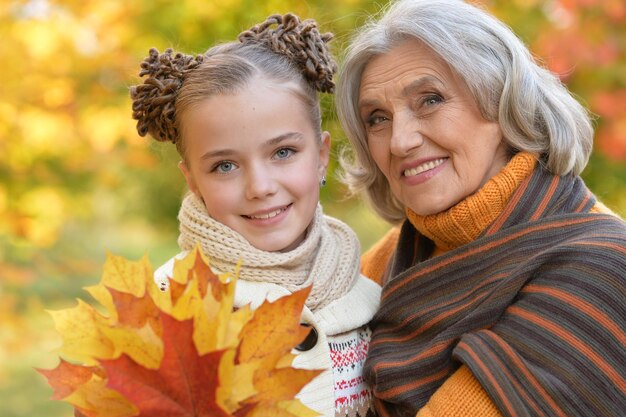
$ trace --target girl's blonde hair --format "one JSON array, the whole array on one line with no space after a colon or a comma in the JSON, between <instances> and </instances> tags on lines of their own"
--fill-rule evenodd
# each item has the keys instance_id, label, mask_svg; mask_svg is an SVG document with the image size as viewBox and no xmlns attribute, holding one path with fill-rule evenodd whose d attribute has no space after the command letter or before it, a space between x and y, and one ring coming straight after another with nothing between
<instances>
[{"instance_id":1,"label":"girl's blonde hair","mask_svg":"<svg viewBox=\"0 0 626 417\"><path fill-rule=\"evenodd\" d=\"M315 20L309 19L302 21L292 14L270 16L263 22L241 33L237 41L216 45L201 55L193 56L166 49L163 54L152 48L141 64L140 76L145 78L142 84L129 88L132 101L133 118L137 120L137 131L142 136L148 134L157 141L169 141L174 143L181 157L185 160L185 150L181 122L183 114L189 109L211 96L236 92L246 86L257 76L261 75L266 78L278 81L282 84L294 83L301 88L297 93L306 105L313 125L321 137L321 114L318 92L334 93L334 83L332 79L337 67L331 55L327 43L333 38L331 33L319 34Z\"/></svg>"}]
</instances>

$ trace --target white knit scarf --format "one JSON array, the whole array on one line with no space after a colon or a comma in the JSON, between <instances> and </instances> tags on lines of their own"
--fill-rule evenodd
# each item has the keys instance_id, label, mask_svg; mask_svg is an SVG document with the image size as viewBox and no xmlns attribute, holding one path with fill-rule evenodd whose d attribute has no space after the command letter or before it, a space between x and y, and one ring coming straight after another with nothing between
<instances>
[{"instance_id":1,"label":"white knit scarf","mask_svg":"<svg viewBox=\"0 0 626 417\"><path fill-rule=\"evenodd\" d=\"M179 214L180 227L179 246L184 250L192 250L198 241L202 249L209 258L214 269L220 272L233 271L237 263L241 260L240 278L245 280L274 283L284 287L292 292L313 285L305 305L314 312L347 293L359 275L359 244L355 234L347 225L336 219L324 215L321 206L317 207L314 218L307 230L307 237L298 247L288 252L271 252L260 250L254 247L240 234L228 227L216 221L209 216L203 203L194 193L190 193L184 198Z\"/></svg>"}]
</instances>

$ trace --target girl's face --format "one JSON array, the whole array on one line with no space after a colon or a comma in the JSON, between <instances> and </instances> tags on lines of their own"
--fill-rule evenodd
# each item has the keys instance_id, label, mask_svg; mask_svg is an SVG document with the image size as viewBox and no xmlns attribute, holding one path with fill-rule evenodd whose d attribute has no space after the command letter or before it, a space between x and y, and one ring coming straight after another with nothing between
<instances>
[{"instance_id":1,"label":"girl's face","mask_svg":"<svg viewBox=\"0 0 626 417\"><path fill-rule=\"evenodd\" d=\"M465 83L453 73L447 64L431 50L416 40L409 40L393 48L387 53L374 58L367 65L362 76L359 94L359 111L366 130L369 150L375 163L386 177L393 193L404 205L420 215L435 214L446 210L478 190L487 181L504 167L508 159L499 124L483 118Z\"/></svg>"},{"instance_id":2,"label":"girl's face","mask_svg":"<svg viewBox=\"0 0 626 417\"><path fill-rule=\"evenodd\" d=\"M329 158L330 136L325 131L321 138L317 136L304 103L289 87L258 77L240 92L210 97L187 111L182 120L187 162L179 164L190 190L202 199L211 217L238 232L256 248L267 251L288 251L299 245L305 237L307 228L312 221L319 199L319 182L324 175Z\"/></svg>"}]
</instances>

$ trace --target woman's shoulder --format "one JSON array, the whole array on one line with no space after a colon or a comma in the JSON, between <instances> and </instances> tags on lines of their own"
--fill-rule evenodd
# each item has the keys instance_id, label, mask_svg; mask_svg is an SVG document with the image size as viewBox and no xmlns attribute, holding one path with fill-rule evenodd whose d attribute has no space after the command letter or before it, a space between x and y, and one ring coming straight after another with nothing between
<instances>
[{"instance_id":1,"label":"woman's shoulder","mask_svg":"<svg viewBox=\"0 0 626 417\"><path fill-rule=\"evenodd\" d=\"M371 279L375 282L380 284L385 270L389 261L395 250L398 240L400 232L400 227L398 226L392 228L378 241L361 256L361 271L363 275Z\"/></svg>"},{"instance_id":2,"label":"woman's shoulder","mask_svg":"<svg viewBox=\"0 0 626 417\"><path fill-rule=\"evenodd\" d=\"M620 219L622 219L618 214L613 211L608 207L600 201L596 201L595 205L590 209L590 213L605 214L609 214L614 216Z\"/></svg>"}]
</instances>

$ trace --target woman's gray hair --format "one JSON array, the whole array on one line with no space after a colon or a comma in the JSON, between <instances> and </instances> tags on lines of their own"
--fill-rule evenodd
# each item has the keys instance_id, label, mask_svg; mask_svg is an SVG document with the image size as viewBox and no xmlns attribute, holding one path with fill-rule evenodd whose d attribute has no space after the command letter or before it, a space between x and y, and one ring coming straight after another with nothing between
<instances>
[{"instance_id":1,"label":"woman's gray hair","mask_svg":"<svg viewBox=\"0 0 626 417\"><path fill-rule=\"evenodd\" d=\"M339 79L337 98L337 106L340 122L354 149L354 157L342 153L343 179L353 193L361 193L379 215L391 222L398 222L405 218L405 207L392 193L387 180L370 157L364 123L361 119L358 106L361 77L365 68L372 58L386 53L404 41L414 39L422 42L438 54L467 85L484 119L499 122L506 143L512 154L521 151L536 153L547 170L556 175L579 175L586 165L592 149L593 131L590 114L571 94L555 75L537 64L522 41L503 23L483 10L462 1L452 0L400 0L391 4L378 20L371 20L359 30L346 51Z\"/></svg>"}]
</instances>

